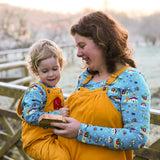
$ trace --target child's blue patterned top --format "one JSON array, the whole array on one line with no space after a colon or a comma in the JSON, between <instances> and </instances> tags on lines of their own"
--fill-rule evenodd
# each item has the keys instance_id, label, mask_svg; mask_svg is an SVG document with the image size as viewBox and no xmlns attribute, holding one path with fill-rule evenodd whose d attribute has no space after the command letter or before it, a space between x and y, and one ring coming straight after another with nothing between
<instances>
[{"instance_id":1,"label":"child's blue patterned top","mask_svg":"<svg viewBox=\"0 0 160 160\"><path fill-rule=\"evenodd\" d=\"M85 124L81 123L81 125L77 139L82 142L83 136L81 133L87 132L89 138L85 137L86 139L84 143L92 144L109 147L109 148L114 149L135 149L143 147L146 143L149 134L149 130L150 118L149 113L151 97L150 92L145 80L144 76L138 71L134 68L128 68L120 74L117 78L108 88L107 94L109 98L118 111L122 114L123 124L123 128L111 128L96 126L93 127L91 124ZM94 90L98 88L106 86L106 81L98 82L93 82L91 79L84 87L89 89ZM80 87L82 82L86 79L89 74L88 71L84 71L79 78L78 82L77 89ZM114 142L118 141L120 145L116 148Z\"/></svg>"},{"instance_id":2,"label":"child's blue patterned top","mask_svg":"<svg viewBox=\"0 0 160 160\"><path fill-rule=\"evenodd\" d=\"M58 110L51 112L42 112L46 104L47 100L47 95L45 90L41 85L37 84L32 84L26 91L24 95L21 103L22 109L22 117L28 124L33 125L38 125L38 121L40 116L45 113L46 114L51 114L60 115L59 110ZM57 88L55 87L48 87L51 88ZM38 82L44 84L46 86L43 82Z\"/></svg>"}]
</instances>

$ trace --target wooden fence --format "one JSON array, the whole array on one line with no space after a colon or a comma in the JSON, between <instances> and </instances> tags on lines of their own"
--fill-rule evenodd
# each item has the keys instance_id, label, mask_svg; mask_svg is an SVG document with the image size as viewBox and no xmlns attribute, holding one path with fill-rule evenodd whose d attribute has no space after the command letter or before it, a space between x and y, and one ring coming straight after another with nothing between
<instances>
[{"instance_id":1,"label":"wooden fence","mask_svg":"<svg viewBox=\"0 0 160 160\"><path fill-rule=\"evenodd\" d=\"M14 100L9 107L11 109L6 109L4 105L3 108L1 105L0 110L0 144L2 145L0 149L0 159L8 160L17 159L16 155L17 157L18 155L18 160L22 159L23 160L28 160L30 159L24 152L22 148L21 133L21 121L19 117L17 115L15 109L16 102L17 102L26 89L28 87L13 84L2 82L0 82L0 96L2 96L10 98L14 98ZM69 96L66 94L64 94L65 99L67 97ZM13 151L13 149L16 154L12 153Z\"/></svg>"},{"instance_id":2,"label":"wooden fence","mask_svg":"<svg viewBox=\"0 0 160 160\"><path fill-rule=\"evenodd\" d=\"M25 48L21 49L16 49L10 50L0 51L0 64L4 63L8 63L11 62L20 61L24 60L29 50L29 48ZM69 60L70 58L69 63L74 63L75 53L74 54L75 48L76 47L72 44L67 44L69 45L59 45L63 52L66 58L67 57Z\"/></svg>"},{"instance_id":3,"label":"wooden fence","mask_svg":"<svg viewBox=\"0 0 160 160\"><path fill-rule=\"evenodd\" d=\"M21 133L21 121L17 115L16 114L15 109L17 102L22 94L23 94L27 87L24 85L26 85L33 79L29 76L28 72L26 72L24 77L21 77L17 79L13 79L7 82L8 83L0 81L0 96L3 97L11 98L13 99L9 106L0 106L0 155L0 159L5 160L12 160L16 159L21 160L28 160L30 159L24 152L22 148ZM141 149L137 150L134 151L134 156L135 154L134 160L160 160L160 139L157 140L157 141L148 147L145 147ZM14 61L14 63L9 60L9 62L6 58L5 61L3 58L3 62L0 65L0 71L5 71L10 69L22 67L26 68L26 65L23 59L19 60L15 63ZM160 126L160 110L151 109L151 124L154 124ZM160 98L160 89L153 89L152 91L151 89L152 97L156 97ZM6 56L5 53L0 52L0 56ZM63 95L67 98L69 95L65 94Z\"/></svg>"},{"instance_id":4,"label":"wooden fence","mask_svg":"<svg viewBox=\"0 0 160 160\"><path fill-rule=\"evenodd\" d=\"M22 49L18 49L12 50L0 51L0 81L7 81L7 82L22 78L21 83L23 79L23 78L29 76L26 66L26 62L24 61L27 54L29 50L29 48L26 48ZM60 48L61 48L63 52L64 58L67 62L67 64L74 64L76 60L75 47L72 45L61 45ZM23 71L19 72L20 68ZM27 78L29 81L29 77Z\"/></svg>"},{"instance_id":5,"label":"wooden fence","mask_svg":"<svg viewBox=\"0 0 160 160\"><path fill-rule=\"evenodd\" d=\"M15 103L14 103L9 107L13 109L11 110L5 109L5 105L4 108L0 107L0 123L2 128L0 132L0 140L3 141L3 145L0 150L0 158L7 159L8 155L10 155L10 158L15 155L11 155L14 154L9 150L16 148L17 148L19 153L22 157L24 160L28 160L30 158L23 152L22 148L21 133L21 128L20 121L21 121L16 114L14 107ZM137 150L136 149L134 153L135 155L134 160L160 160L160 139L155 142L155 143L148 147L145 147L141 149ZM26 89L26 88L27 87L18 85L6 83L4 82L0 82L0 95L2 96L14 98L16 102L22 94ZM151 109L151 124L153 124L160 125L160 112L159 110ZM63 96L68 97L67 93Z\"/></svg>"}]
</instances>

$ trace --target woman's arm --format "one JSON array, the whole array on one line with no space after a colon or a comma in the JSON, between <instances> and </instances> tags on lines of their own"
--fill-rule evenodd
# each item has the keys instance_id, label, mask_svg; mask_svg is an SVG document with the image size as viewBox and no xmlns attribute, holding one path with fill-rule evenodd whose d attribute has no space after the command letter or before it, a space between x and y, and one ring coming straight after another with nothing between
<instances>
[{"instance_id":1,"label":"woman's arm","mask_svg":"<svg viewBox=\"0 0 160 160\"><path fill-rule=\"evenodd\" d=\"M146 143L148 138L149 132L150 119L149 115L150 105L150 92L143 77L140 72L134 72L136 73L129 74L130 78L123 80L125 85L125 88L121 89L121 111L123 122L123 128L110 128L97 126L93 126L90 124L81 124L77 138L80 141L84 143L92 144L101 146L105 146L112 149L117 149L121 150L126 149L135 149L143 147Z\"/></svg>"}]
</instances>

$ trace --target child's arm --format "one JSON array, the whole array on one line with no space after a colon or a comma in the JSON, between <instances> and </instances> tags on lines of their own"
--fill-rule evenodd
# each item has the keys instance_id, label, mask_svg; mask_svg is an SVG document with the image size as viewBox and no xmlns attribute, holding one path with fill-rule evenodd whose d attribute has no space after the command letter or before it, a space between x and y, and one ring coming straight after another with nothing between
<instances>
[{"instance_id":1,"label":"child's arm","mask_svg":"<svg viewBox=\"0 0 160 160\"><path fill-rule=\"evenodd\" d=\"M30 125L38 125L39 118L44 114L61 115L65 116L69 116L69 108L67 107L65 107L62 109L50 112L42 112L46 104L47 100L46 92L41 85L35 84L34 84L30 87L29 87L25 93L21 104L22 108L22 116L26 122Z\"/></svg>"},{"instance_id":2,"label":"child's arm","mask_svg":"<svg viewBox=\"0 0 160 160\"><path fill-rule=\"evenodd\" d=\"M46 104L47 99L45 90L44 90L42 86L37 84L34 84L30 87L29 87L25 93L21 103L22 109L22 116L27 123L31 125L38 125L38 121L39 117L43 114L42 112Z\"/></svg>"},{"instance_id":3,"label":"child's arm","mask_svg":"<svg viewBox=\"0 0 160 160\"><path fill-rule=\"evenodd\" d=\"M60 115L64 116L65 117L69 117L69 110L68 106L66 106L64 107L59 109Z\"/></svg>"}]
</instances>

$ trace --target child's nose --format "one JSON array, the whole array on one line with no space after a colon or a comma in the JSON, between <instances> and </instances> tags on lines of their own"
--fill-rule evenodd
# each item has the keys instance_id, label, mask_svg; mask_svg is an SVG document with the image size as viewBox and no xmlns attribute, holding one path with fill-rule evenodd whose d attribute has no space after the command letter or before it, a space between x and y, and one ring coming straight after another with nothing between
<instances>
[{"instance_id":1,"label":"child's nose","mask_svg":"<svg viewBox=\"0 0 160 160\"><path fill-rule=\"evenodd\" d=\"M54 72L53 71L49 71L49 76L53 76L54 74Z\"/></svg>"}]
</instances>

